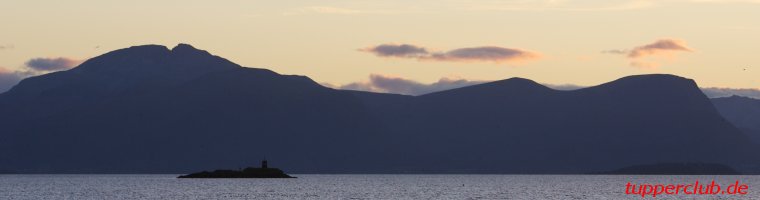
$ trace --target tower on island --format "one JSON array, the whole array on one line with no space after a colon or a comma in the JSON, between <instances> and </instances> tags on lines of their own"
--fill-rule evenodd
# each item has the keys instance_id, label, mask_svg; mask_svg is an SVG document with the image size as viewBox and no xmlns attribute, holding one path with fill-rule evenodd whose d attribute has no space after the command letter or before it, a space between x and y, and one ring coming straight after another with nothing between
<instances>
[{"instance_id":1,"label":"tower on island","mask_svg":"<svg viewBox=\"0 0 760 200\"><path fill-rule=\"evenodd\" d=\"M262 160L261 163L261 168L265 169L268 168L268 164L267 160Z\"/></svg>"}]
</instances>

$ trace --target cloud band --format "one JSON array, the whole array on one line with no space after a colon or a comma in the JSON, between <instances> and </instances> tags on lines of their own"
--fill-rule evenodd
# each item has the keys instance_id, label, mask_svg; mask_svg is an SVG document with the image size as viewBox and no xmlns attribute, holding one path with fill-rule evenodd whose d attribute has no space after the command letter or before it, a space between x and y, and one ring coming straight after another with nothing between
<instances>
[{"instance_id":1,"label":"cloud band","mask_svg":"<svg viewBox=\"0 0 760 200\"><path fill-rule=\"evenodd\" d=\"M383 44L377 46L360 49L360 51L371 53L377 56L382 57L408 58L417 59L423 61L439 61L462 62L492 62L496 63L513 62L520 62L538 59L542 56L538 53L520 49L508 48L493 46L487 46L464 48L460 48L447 51L437 52L429 51L427 48L409 44Z\"/></svg>"}]
</instances>

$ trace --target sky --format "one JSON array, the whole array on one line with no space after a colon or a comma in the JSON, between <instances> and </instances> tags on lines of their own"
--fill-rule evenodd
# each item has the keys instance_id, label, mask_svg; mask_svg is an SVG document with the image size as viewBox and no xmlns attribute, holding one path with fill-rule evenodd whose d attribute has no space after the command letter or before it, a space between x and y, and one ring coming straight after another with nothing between
<instances>
[{"instance_id":1,"label":"sky","mask_svg":"<svg viewBox=\"0 0 760 200\"><path fill-rule=\"evenodd\" d=\"M354 0L308 1L283 0L279 1L232 0L205 1L193 0L144 0L120 1L67 0L5 0L0 3L0 64L0 91L6 89L22 78L70 68L85 60L110 51L136 45L157 44L172 47L179 43L187 43L248 67L267 68L283 74L305 75L325 85L341 88L378 89L377 80L399 80L430 86L443 82L480 82L520 77L551 85L589 86L611 81L627 75L660 73L673 74L693 79L703 88L760 90L760 61L756 55L760 40L760 0L422 0L414 1L390 0L376 1Z\"/></svg>"}]
</instances>

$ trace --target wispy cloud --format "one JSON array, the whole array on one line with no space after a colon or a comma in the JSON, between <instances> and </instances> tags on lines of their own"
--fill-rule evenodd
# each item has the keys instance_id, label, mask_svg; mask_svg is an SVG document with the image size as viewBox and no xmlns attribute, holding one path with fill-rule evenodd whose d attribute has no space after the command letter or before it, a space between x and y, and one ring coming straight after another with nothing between
<instances>
[{"instance_id":1,"label":"wispy cloud","mask_svg":"<svg viewBox=\"0 0 760 200\"><path fill-rule=\"evenodd\" d=\"M685 41L680 39L661 39L651 43L635 47L629 50L625 50L615 49L602 51L602 53L611 54L616 54L625 55L630 61L631 66L642 68L656 68L660 66L663 59L670 60L675 59L677 53L684 52L693 52L693 49L689 47Z\"/></svg>"},{"instance_id":2,"label":"wispy cloud","mask_svg":"<svg viewBox=\"0 0 760 200\"><path fill-rule=\"evenodd\" d=\"M7 44L5 45L0 45L0 50L4 50L13 49L16 47L12 44Z\"/></svg>"},{"instance_id":3,"label":"wispy cloud","mask_svg":"<svg viewBox=\"0 0 760 200\"><path fill-rule=\"evenodd\" d=\"M40 71L56 71L69 69L81 63L82 61L74 59L62 57L56 58L35 58L31 59L25 63L25 66L33 70Z\"/></svg>"},{"instance_id":4,"label":"wispy cloud","mask_svg":"<svg viewBox=\"0 0 760 200\"><path fill-rule=\"evenodd\" d=\"M371 74L368 81L356 82L340 86L325 84L326 86L340 89L366 91L373 92L412 95L420 95L429 93L468 86L487 82L485 81L470 80L458 78L444 77L433 83L422 83L414 80L378 74Z\"/></svg>"},{"instance_id":5,"label":"wispy cloud","mask_svg":"<svg viewBox=\"0 0 760 200\"><path fill-rule=\"evenodd\" d=\"M610 54L628 54L628 51L626 50L615 49L611 49L609 50L605 50L601 51L601 53Z\"/></svg>"},{"instance_id":6,"label":"wispy cloud","mask_svg":"<svg viewBox=\"0 0 760 200\"><path fill-rule=\"evenodd\" d=\"M627 54L628 57L633 58L638 58L646 56L667 55L671 55L676 52L689 52L694 51L687 46L685 41L678 39L660 39L653 43L637 47L636 47Z\"/></svg>"},{"instance_id":7,"label":"wispy cloud","mask_svg":"<svg viewBox=\"0 0 760 200\"><path fill-rule=\"evenodd\" d=\"M490 46L483 46L485 47L462 48L440 53L434 53L423 59L427 59L443 61L487 61L499 63L502 62L518 62L531 60L540 58L539 53L530 52L525 50Z\"/></svg>"},{"instance_id":8,"label":"wispy cloud","mask_svg":"<svg viewBox=\"0 0 760 200\"><path fill-rule=\"evenodd\" d=\"M288 10L282 13L282 15L289 16L297 15L318 14L341 15L348 15L371 14L396 14L401 12L398 10L379 10L359 9L342 7L326 6L310 6L306 7L301 7Z\"/></svg>"},{"instance_id":9,"label":"wispy cloud","mask_svg":"<svg viewBox=\"0 0 760 200\"><path fill-rule=\"evenodd\" d=\"M720 3L725 4L729 3L738 4L759 4L760 0L602 0L505 0L501 1L497 0L471 0L467 1L457 0L443 0L421 6L412 6L407 2L386 1L381 3L374 2L373 7L369 7L365 4L323 5L292 8L282 12L282 16L315 14L336 15L399 14L410 13L434 13L457 12L477 12L492 11L496 12L507 11L521 11L532 12L551 11L574 12L606 12L636 10L648 9L668 6L711 3L715 4ZM376 9L381 6L385 9Z\"/></svg>"},{"instance_id":10,"label":"wispy cloud","mask_svg":"<svg viewBox=\"0 0 760 200\"><path fill-rule=\"evenodd\" d=\"M479 80L472 80L456 77L441 77L438 81L431 83L426 83L404 78L378 74L371 74L369 80L350 83L343 85L335 85L327 83L323 83L325 86L338 89L353 90L373 92L412 95L420 95L447 90L485 83L491 81ZM543 84L549 87L558 90L574 90L583 88L585 87L572 84Z\"/></svg>"},{"instance_id":11,"label":"wispy cloud","mask_svg":"<svg viewBox=\"0 0 760 200\"><path fill-rule=\"evenodd\" d=\"M635 61L635 60L630 62L630 66L637 67L637 68L650 69L658 68L658 67L662 65L658 62L644 61Z\"/></svg>"},{"instance_id":12,"label":"wispy cloud","mask_svg":"<svg viewBox=\"0 0 760 200\"><path fill-rule=\"evenodd\" d=\"M390 57L411 58L419 58L429 56L430 52L426 48L408 44L402 44L398 45L392 44L383 44L377 46L360 49L360 51L368 52L373 53L377 56L384 57Z\"/></svg>"},{"instance_id":13,"label":"wispy cloud","mask_svg":"<svg viewBox=\"0 0 760 200\"><path fill-rule=\"evenodd\" d=\"M528 1L489 1L476 4L475 6L463 4L460 6L468 10L479 11L609 11L632 10L648 8L656 6L659 1L649 0L617 0L595 1L582 1L560 0L532 0Z\"/></svg>"},{"instance_id":14,"label":"wispy cloud","mask_svg":"<svg viewBox=\"0 0 760 200\"><path fill-rule=\"evenodd\" d=\"M441 61L464 62L488 62L501 63L505 62L509 63L522 62L538 59L542 56L538 53L520 49L499 47L495 46L488 46L464 48L460 48L447 51L436 52L430 51L424 47L408 44L384 44L376 46L359 49L361 51L371 53L377 56L382 57L410 58L425 61Z\"/></svg>"},{"instance_id":15,"label":"wispy cloud","mask_svg":"<svg viewBox=\"0 0 760 200\"><path fill-rule=\"evenodd\" d=\"M760 0L690 0L690 2L705 3L747 3L756 4L760 4Z\"/></svg>"},{"instance_id":16,"label":"wispy cloud","mask_svg":"<svg viewBox=\"0 0 760 200\"><path fill-rule=\"evenodd\" d=\"M648 9L660 7L667 5L678 5L698 3L744 3L755 4L760 3L760 0L602 0L510 0L505 1L485 0L474 0L472 1L448 1L447 4L450 9L480 12L485 11L556 11L579 12L603 12L620 11Z\"/></svg>"},{"instance_id":17,"label":"wispy cloud","mask_svg":"<svg viewBox=\"0 0 760 200\"><path fill-rule=\"evenodd\" d=\"M300 14L311 13L332 14L350 14L348 15L364 13L364 11L357 10L351 9L334 7L322 6L314 6L310 7L305 7L296 9L289 14Z\"/></svg>"}]
</instances>

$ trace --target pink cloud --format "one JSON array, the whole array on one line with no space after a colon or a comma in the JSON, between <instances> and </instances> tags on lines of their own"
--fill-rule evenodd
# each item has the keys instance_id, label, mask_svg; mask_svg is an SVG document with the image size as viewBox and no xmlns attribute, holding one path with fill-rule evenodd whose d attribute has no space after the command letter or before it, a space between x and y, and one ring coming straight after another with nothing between
<instances>
[{"instance_id":1,"label":"pink cloud","mask_svg":"<svg viewBox=\"0 0 760 200\"><path fill-rule=\"evenodd\" d=\"M488 46L464 48L460 48L447 51L437 52L432 52L423 47L409 44L384 44L376 46L360 49L360 51L372 53L380 57L385 57L408 58L417 59L423 61L437 61L460 62L491 62L498 63L521 62L539 59L541 54L525 50L512 48L508 48L493 46Z\"/></svg>"},{"instance_id":2,"label":"pink cloud","mask_svg":"<svg viewBox=\"0 0 760 200\"><path fill-rule=\"evenodd\" d=\"M355 82L340 86L325 84L326 86L340 89L366 91L372 92L389 93L412 95L419 95L428 93L473 85L483 83L486 81L467 80L467 79L444 77L433 83L422 83L414 80L386 75L376 74L371 74L368 81Z\"/></svg>"},{"instance_id":3,"label":"pink cloud","mask_svg":"<svg viewBox=\"0 0 760 200\"><path fill-rule=\"evenodd\" d=\"M691 48L687 47L686 42L682 40L676 39L661 39L653 43L637 47L630 51L627 56L630 58L638 58L646 56L658 55L662 55L664 54L669 55L675 52L682 51L689 52L693 51Z\"/></svg>"},{"instance_id":4,"label":"pink cloud","mask_svg":"<svg viewBox=\"0 0 760 200\"><path fill-rule=\"evenodd\" d=\"M359 51L369 52L374 54L380 57L390 57L411 58L417 58L426 56L430 53L423 47L407 44L402 44L398 45L394 44L383 44L374 47L370 47L362 49Z\"/></svg>"},{"instance_id":5,"label":"pink cloud","mask_svg":"<svg viewBox=\"0 0 760 200\"><path fill-rule=\"evenodd\" d=\"M56 58L35 58L31 59L25 63L28 68L38 71L53 71L66 70L74 67L82 62L82 61L74 59L62 57Z\"/></svg>"},{"instance_id":6,"label":"pink cloud","mask_svg":"<svg viewBox=\"0 0 760 200\"><path fill-rule=\"evenodd\" d=\"M625 55L630 61L630 66L647 69L653 69L660 66L662 62L671 61L677 58L676 57L677 53L684 52L693 52L694 50L688 46L684 40L678 39L661 39L652 43L635 47L630 50L621 50L617 49L601 51L603 52L601 53Z\"/></svg>"},{"instance_id":7,"label":"pink cloud","mask_svg":"<svg viewBox=\"0 0 760 200\"><path fill-rule=\"evenodd\" d=\"M423 58L424 59L443 61L462 61L466 62L473 61L482 61L499 63L504 62L519 62L537 59L541 57L538 53L531 52L523 50L491 46L486 46L484 47L462 48L449 51L442 53L435 53Z\"/></svg>"}]
</instances>

